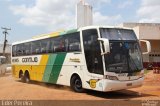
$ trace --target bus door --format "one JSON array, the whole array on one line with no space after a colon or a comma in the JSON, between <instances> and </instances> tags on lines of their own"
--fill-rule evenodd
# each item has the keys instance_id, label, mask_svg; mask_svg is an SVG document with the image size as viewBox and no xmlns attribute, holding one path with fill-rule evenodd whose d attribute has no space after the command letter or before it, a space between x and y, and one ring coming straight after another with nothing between
<instances>
[{"instance_id":1,"label":"bus door","mask_svg":"<svg viewBox=\"0 0 160 106\"><path fill-rule=\"evenodd\" d=\"M103 69L102 57L101 55L100 42L98 40L98 34L96 29L89 29L91 30L86 30L82 31L83 41L84 52L85 56L86 64L88 71L87 73L88 77L86 77L86 81L95 80L93 79L97 80L102 79L104 74Z\"/></svg>"}]
</instances>

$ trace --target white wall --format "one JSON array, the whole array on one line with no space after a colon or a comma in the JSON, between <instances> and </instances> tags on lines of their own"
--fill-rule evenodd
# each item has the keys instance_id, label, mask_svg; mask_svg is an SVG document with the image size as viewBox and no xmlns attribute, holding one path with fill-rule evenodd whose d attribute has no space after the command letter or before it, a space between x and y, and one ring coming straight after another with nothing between
<instances>
[{"instance_id":1,"label":"white wall","mask_svg":"<svg viewBox=\"0 0 160 106\"><path fill-rule=\"evenodd\" d=\"M136 33L138 38L140 39L153 40L160 40L160 24L158 23L124 23L120 26L126 27L133 28Z\"/></svg>"},{"instance_id":2,"label":"white wall","mask_svg":"<svg viewBox=\"0 0 160 106\"><path fill-rule=\"evenodd\" d=\"M142 39L154 40L159 39L160 41L160 27L154 26L139 26L139 38Z\"/></svg>"},{"instance_id":3,"label":"white wall","mask_svg":"<svg viewBox=\"0 0 160 106\"><path fill-rule=\"evenodd\" d=\"M139 26L135 27L133 29L138 39L140 38L139 35L140 31L139 30Z\"/></svg>"}]
</instances>

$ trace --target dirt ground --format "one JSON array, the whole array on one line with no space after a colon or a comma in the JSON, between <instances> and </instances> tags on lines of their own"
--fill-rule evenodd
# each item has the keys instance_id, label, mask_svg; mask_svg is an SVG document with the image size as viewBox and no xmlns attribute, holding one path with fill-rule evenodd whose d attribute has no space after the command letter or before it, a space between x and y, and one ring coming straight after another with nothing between
<instances>
[{"instance_id":1,"label":"dirt ground","mask_svg":"<svg viewBox=\"0 0 160 106\"><path fill-rule=\"evenodd\" d=\"M160 100L160 74L154 74L151 72L149 72L145 77L144 85L142 87L126 90L124 90L112 92L102 93L104 92L89 91L89 90L84 93L76 93L72 91L69 87L54 85L48 85L44 83L36 82L31 82L31 84L29 84L23 83L18 80L13 78L11 74L12 73L8 73L0 76L0 100Z\"/></svg>"}]
</instances>

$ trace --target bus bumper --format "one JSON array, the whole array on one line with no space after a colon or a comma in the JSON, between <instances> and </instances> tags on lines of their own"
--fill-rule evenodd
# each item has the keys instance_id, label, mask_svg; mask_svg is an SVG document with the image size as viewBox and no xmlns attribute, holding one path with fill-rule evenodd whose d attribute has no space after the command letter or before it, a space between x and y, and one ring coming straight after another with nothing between
<instances>
[{"instance_id":1,"label":"bus bumper","mask_svg":"<svg viewBox=\"0 0 160 106\"><path fill-rule=\"evenodd\" d=\"M144 77L138 79L137 80L127 81L118 81L105 79L104 80L103 84L104 82L103 91L103 92L112 91L120 90L132 88L138 87L142 86L144 79Z\"/></svg>"}]
</instances>

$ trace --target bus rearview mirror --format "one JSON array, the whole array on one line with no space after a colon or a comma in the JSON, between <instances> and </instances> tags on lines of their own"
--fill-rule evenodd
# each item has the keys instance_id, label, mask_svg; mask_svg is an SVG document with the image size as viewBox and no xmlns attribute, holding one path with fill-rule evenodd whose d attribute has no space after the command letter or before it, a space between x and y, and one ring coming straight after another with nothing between
<instances>
[{"instance_id":1,"label":"bus rearview mirror","mask_svg":"<svg viewBox=\"0 0 160 106\"><path fill-rule=\"evenodd\" d=\"M105 38L98 38L99 41L101 41L104 47L104 49L103 53L100 54L102 55L110 53L110 51L109 40Z\"/></svg>"},{"instance_id":2,"label":"bus rearview mirror","mask_svg":"<svg viewBox=\"0 0 160 106\"><path fill-rule=\"evenodd\" d=\"M143 52L142 54L149 54L151 51L151 45L149 41L145 40L140 40L140 42L142 42L146 44L147 52Z\"/></svg>"}]
</instances>

